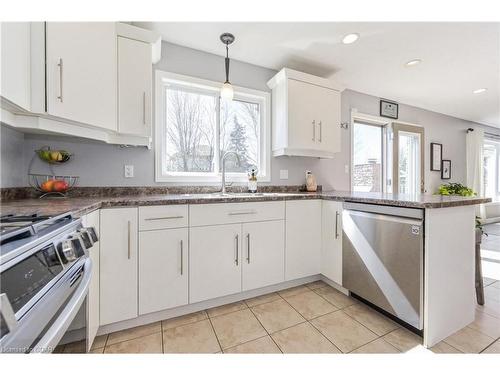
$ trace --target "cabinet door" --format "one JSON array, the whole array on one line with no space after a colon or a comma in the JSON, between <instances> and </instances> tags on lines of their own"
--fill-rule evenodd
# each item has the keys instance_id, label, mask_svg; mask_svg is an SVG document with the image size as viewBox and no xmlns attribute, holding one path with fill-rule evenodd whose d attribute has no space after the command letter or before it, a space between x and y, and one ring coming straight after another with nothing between
<instances>
[{"instance_id":1,"label":"cabinet door","mask_svg":"<svg viewBox=\"0 0 500 375\"><path fill-rule=\"evenodd\" d=\"M340 152L341 144L340 139L341 135L340 120L341 103L340 92L334 90L321 87L316 87L316 103L318 108L315 116L318 128L318 145L320 150L331 152Z\"/></svg>"},{"instance_id":2,"label":"cabinet door","mask_svg":"<svg viewBox=\"0 0 500 375\"><path fill-rule=\"evenodd\" d=\"M284 220L277 221L246 223L242 226L243 253L242 266L242 289L245 291L279 283L284 281Z\"/></svg>"},{"instance_id":3,"label":"cabinet door","mask_svg":"<svg viewBox=\"0 0 500 375\"><path fill-rule=\"evenodd\" d=\"M288 147L300 149L316 149L319 135L316 114L317 116L316 90L316 86L311 84L291 79L288 79Z\"/></svg>"},{"instance_id":4,"label":"cabinet door","mask_svg":"<svg viewBox=\"0 0 500 375\"><path fill-rule=\"evenodd\" d=\"M139 233L139 314L145 314L187 304L188 300L188 228L172 229L145 231Z\"/></svg>"},{"instance_id":5,"label":"cabinet door","mask_svg":"<svg viewBox=\"0 0 500 375\"><path fill-rule=\"evenodd\" d=\"M118 37L118 129L119 133L148 136L151 136L151 109L152 75L151 44L122 37Z\"/></svg>"},{"instance_id":6,"label":"cabinet door","mask_svg":"<svg viewBox=\"0 0 500 375\"><path fill-rule=\"evenodd\" d=\"M100 323L103 325L137 317L137 215L137 208L119 208L115 209L101 209L100 226L100 251Z\"/></svg>"},{"instance_id":7,"label":"cabinet door","mask_svg":"<svg viewBox=\"0 0 500 375\"><path fill-rule=\"evenodd\" d=\"M89 255L92 261L92 276L88 291L87 304L87 351L89 351L96 336L100 323L99 312L100 308L99 304L100 284L100 241L99 239L89 250ZM99 211L97 210L82 217L82 223L84 227L93 227L97 233L98 239L100 238Z\"/></svg>"},{"instance_id":8,"label":"cabinet door","mask_svg":"<svg viewBox=\"0 0 500 375\"><path fill-rule=\"evenodd\" d=\"M308 276L315 275L320 273L321 249L321 200L304 200L300 201L286 201L286 237L285 268L285 280L291 280Z\"/></svg>"},{"instance_id":9,"label":"cabinet door","mask_svg":"<svg viewBox=\"0 0 500 375\"><path fill-rule=\"evenodd\" d=\"M47 22L46 29L47 110L49 114L74 121L112 130L117 130L117 47L115 27L114 22Z\"/></svg>"},{"instance_id":10,"label":"cabinet door","mask_svg":"<svg viewBox=\"0 0 500 375\"><path fill-rule=\"evenodd\" d=\"M321 273L328 278L340 285L342 284L342 202L328 201L322 201L322 243L321 266Z\"/></svg>"},{"instance_id":11,"label":"cabinet door","mask_svg":"<svg viewBox=\"0 0 500 375\"><path fill-rule=\"evenodd\" d=\"M16 105L28 110L30 109L30 97L31 93L30 88L30 22L2 22L1 25L1 83L0 92L1 96L7 99Z\"/></svg>"},{"instance_id":12,"label":"cabinet door","mask_svg":"<svg viewBox=\"0 0 500 375\"><path fill-rule=\"evenodd\" d=\"M223 225L199 227L191 228L189 240L190 246L189 265L190 293L189 302L193 303L235 293L241 292L241 224L231 224L229 225Z\"/></svg>"}]
</instances>

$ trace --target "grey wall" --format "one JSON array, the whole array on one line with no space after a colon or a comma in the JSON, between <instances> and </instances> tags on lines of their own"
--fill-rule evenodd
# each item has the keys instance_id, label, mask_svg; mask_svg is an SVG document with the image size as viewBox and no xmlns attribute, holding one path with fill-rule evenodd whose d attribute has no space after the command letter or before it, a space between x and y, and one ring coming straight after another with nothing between
<instances>
[{"instance_id":1,"label":"grey wall","mask_svg":"<svg viewBox=\"0 0 500 375\"><path fill-rule=\"evenodd\" d=\"M25 135L22 142L22 134L11 130L4 130L2 125L2 187L26 185L28 170L32 161L31 169L32 173L47 173L47 165L33 157L34 150L46 145L56 148L67 149L75 154L73 161L56 169L56 173L80 175L80 186L128 186L163 185L154 181L154 151L143 148L127 148L74 138L42 135ZM468 127L481 125L401 104L399 120L419 124L425 127L426 186L428 191L433 191L441 182L439 172L429 172L429 142L438 142L443 144L443 156L452 160L453 181L465 182L465 131ZM332 160L295 157L281 157L272 159L271 172L271 184L288 184L292 185L304 183L304 170L312 170L316 175L319 183L327 189L348 190L350 186L349 174L344 170L350 163L350 130L342 130L342 151ZM154 68L221 82L224 78L224 62L222 57L192 49L163 42L162 47L162 59ZM237 61L231 61L231 81L236 85L261 90L270 91L265 84L276 72L272 70ZM378 116L379 98L357 92L346 90L342 95L342 122L350 121L351 109L356 108L359 112ZM123 167L126 163L134 165L135 177L130 179L123 178ZM13 158L13 150L21 150L21 144L24 151L23 161L24 165L20 165L19 158ZM279 180L279 169L289 169L289 180ZM500 133L500 129L490 129L492 132Z\"/></svg>"},{"instance_id":2,"label":"grey wall","mask_svg":"<svg viewBox=\"0 0 500 375\"><path fill-rule=\"evenodd\" d=\"M24 153L24 134L8 127L1 125L0 128L0 149L1 153L0 164L0 187L20 187L25 186L26 182L25 176Z\"/></svg>"}]
</instances>

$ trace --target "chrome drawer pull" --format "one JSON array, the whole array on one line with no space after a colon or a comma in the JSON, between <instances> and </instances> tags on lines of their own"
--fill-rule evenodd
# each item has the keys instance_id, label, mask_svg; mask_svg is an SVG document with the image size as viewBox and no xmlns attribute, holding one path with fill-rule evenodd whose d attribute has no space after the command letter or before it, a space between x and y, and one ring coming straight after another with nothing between
<instances>
[{"instance_id":1,"label":"chrome drawer pull","mask_svg":"<svg viewBox=\"0 0 500 375\"><path fill-rule=\"evenodd\" d=\"M127 222L128 230L128 259L132 258L131 257L131 222L129 221Z\"/></svg>"},{"instance_id":2,"label":"chrome drawer pull","mask_svg":"<svg viewBox=\"0 0 500 375\"><path fill-rule=\"evenodd\" d=\"M248 232L247 237L247 263L250 264L250 235Z\"/></svg>"},{"instance_id":3,"label":"chrome drawer pull","mask_svg":"<svg viewBox=\"0 0 500 375\"><path fill-rule=\"evenodd\" d=\"M336 210L335 226L335 238L337 239L339 237L338 230L338 226L339 212L337 211Z\"/></svg>"},{"instance_id":4,"label":"chrome drawer pull","mask_svg":"<svg viewBox=\"0 0 500 375\"><path fill-rule=\"evenodd\" d=\"M232 216L241 215L256 214L258 213L254 210L250 211L243 211L233 212L229 212L228 215Z\"/></svg>"},{"instance_id":5,"label":"chrome drawer pull","mask_svg":"<svg viewBox=\"0 0 500 375\"><path fill-rule=\"evenodd\" d=\"M235 265L238 266L239 262L239 235L237 235L235 236L236 244L235 249L236 253L235 258Z\"/></svg>"},{"instance_id":6,"label":"chrome drawer pull","mask_svg":"<svg viewBox=\"0 0 500 375\"><path fill-rule=\"evenodd\" d=\"M181 259L180 271L180 275L183 275L183 240L181 240L180 243Z\"/></svg>"},{"instance_id":7,"label":"chrome drawer pull","mask_svg":"<svg viewBox=\"0 0 500 375\"><path fill-rule=\"evenodd\" d=\"M61 58L60 57L59 62L57 65L59 68L59 78L60 78L59 82L59 86L60 92L59 96L57 96L57 100L58 98L62 104L63 100L63 59Z\"/></svg>"},{"instance_id":8,"label":"chrome drawer pull","mask_svg":"<svg viewBox=\"0 0 500 375\"><path fill-rule=\"evenodd\" d=\"M143 220L147 221L163 220L174 219L180 219L185 217L183 216L166 216L168 217L164 217L146 218Z\"/></svg>"}]
</instances>

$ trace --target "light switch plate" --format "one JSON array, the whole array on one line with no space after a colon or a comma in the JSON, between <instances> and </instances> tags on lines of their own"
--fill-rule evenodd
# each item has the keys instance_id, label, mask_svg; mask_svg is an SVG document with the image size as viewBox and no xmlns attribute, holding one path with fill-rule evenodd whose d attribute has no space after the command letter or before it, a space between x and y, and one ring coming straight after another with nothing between
<instances>
[{"instance_id":1,"label":"light switch plate","mask_svg":"<svg viewBox=\"0 0 500 375\"><path fill-rule=\"evenodd\" d=\"M133 178L134 176L134 166L132 165L124 165L124 177L127 178Z\"/></svg>"},{"instance_id":2,"label":"light switch plate","mask_svg":"<svg viewBox=\"0 0 500 375\"><path fill-rule=\"evenodd\" d=\"M280 179L284 180L288 179L288 170L280 170Z\"/></svg>"}]
</instances>

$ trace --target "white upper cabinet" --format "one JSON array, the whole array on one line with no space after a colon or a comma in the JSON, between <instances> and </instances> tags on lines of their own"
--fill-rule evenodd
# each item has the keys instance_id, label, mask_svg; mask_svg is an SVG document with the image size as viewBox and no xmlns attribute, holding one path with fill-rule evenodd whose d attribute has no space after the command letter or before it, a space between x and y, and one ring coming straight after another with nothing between
<instances>
[{"instance_id":1,"label":"white upper cabinet","mask_svg":"<svg viewBox=\"0 0 500 375\"><path fill-rule=\"evenodd\" d=\"M146 136L151 136L151 130L152 110L151 106L152 84L152 66L151 59L152 49L151 44L118 36L118 131L123 134L128 134Z\"/></svg>"},{"instance_id":2,"label":"white upper cabinet","mask_svg":"<svg viewBox=\"0 0 500 375\"><path fill-rule=\"evenodd\" d=\"M268 85L272 90L272 109L273 155L305 156L327 158L333 157L335 153L340 152L340 94L342 89L329 80L289 69L284 68L269 81Z\"/></svg>"},{"instance_id":3,"label":"white upper cabinet","mask_svg":"<svg viewBox=\"0 0 500 375\"><path fill-rule=\"evenodd\" d=\"M47 113L62 118L111 130L117 130L117 48L115 22L98 22L94 23L82 22L47 22L46 27L47 112Z\"/></svg>"},{"instance_id":4,"label":"white upper cabinet","mask_svg":"<svg viewBox=\"0 0 500 375\"><path fill-rule=\"evenodd\" d=\"M31 84L30 63L30 22L1 22L1 60L0 64L1 68L0 93L2 98L6 99L12 104L26 110L30 109Z\"/></svg>"}]
</instances>

